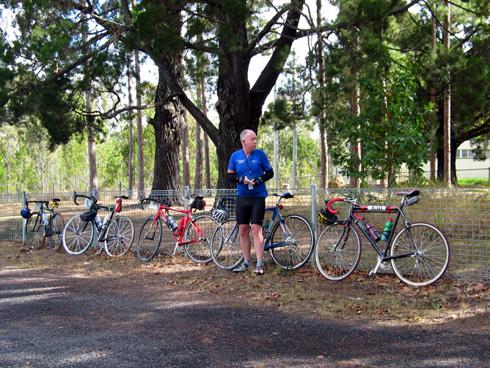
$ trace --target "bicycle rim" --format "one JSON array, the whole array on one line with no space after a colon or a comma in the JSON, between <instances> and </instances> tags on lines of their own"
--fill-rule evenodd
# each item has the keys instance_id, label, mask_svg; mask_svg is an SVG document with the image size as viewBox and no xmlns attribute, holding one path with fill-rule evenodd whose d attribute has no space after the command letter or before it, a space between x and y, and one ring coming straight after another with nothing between
<instances>
[{"instance_id":1,"label":"bicycle rim","mask_svg":"<svg viewBox=\"0 0 490 368\"><path fill-rule=\"evenodd\" d=\"M235 219L224 222L220 226L222 229L222 235L218 228L216 228L211 239L211 255L214 263L219 267L226 270L231 270L237 267L243 260L237 224Z\"/></svg>"},{"instance_id":2,"label":"bicycle rim","mask_svg":"<svg viewBox=\"0 0 490 368\"><path fill-rule=\"evenodd\" d=\"M436 226L426 223L414 223L410 225L409 230L403 229L398 233L394 240L390 250L391 256L406 254L411 254L411 256L393 259L391 261L392 267L396 275L404 282L413 286L425 286L433 283L440 279L447 269L450 259L450 251L449 244L444 234Z\"/></svg>"},{"instance_id":3,"label":"bicycle rim","mask_svg":"<svg viewBox=\"0 0 490 368\"><path fill-rule=\"evenodd\" d=\"M361 243L360 238L355 228L350 225L347 227L342 223L336 223L325 228L319 237L315 249L315 258L317 266L323 276L330 280L337 281L347 278L356 268L359 262L361 255Z\"/></svg>"},{"instance_id":4,"label":"bicycle rim","mask_svg":"<svg viewBox=\"0 0 490 368\"><path fill-rule=\"evenodd\" d=\"M270 242L272 246L270 250L274 262L284 269L297 269L303 266L309 260L314 248L314 233L311 225L307 219L300 215L293 215L284 216L283 223L286 234L284 233L280 223L277 221L272 230ZM273 245L284 241L284 245L276 247Z\"/></svg>"},{"instance_id":5,"label":"bicycle rim","mask_svg":"<svg viewBox=\"0 0 490 368\"><path fill-rule=\"evenodd\" d=\"M51 250L55 252L59 250L62 244L62 234L64 226L64 221L62 215L59 213L55 213L51 218L49 226L47 230L46 238L48 246Z\"/></svg>"},{"instance_id":6,"label":"bicycle rim","mask_svg":"<svg viewBox=\"0 0 490 368\"><path fill-rule=\"evenodd\" d=\"M122 216L115 216L109 225L106 235L106 239L104 243L105 250L107 254L111 257L120 257L125 255L129 250L132 244L134 237L134 227L132 221L128 217Z\"/></svg>"},{"instance_id":7,"label":"bicycle rim","mask_svg":"<svg viewBox=\"0 0 490 368\"><path fill-rule=\"evenodd\" d=\"M94 239L95 230L92 222L83 221L81 218L81 213L72 217L67 223L63 230L62 240L64 249L68 253L72 255L80 255L84 253L90 246Z\"/></svg>"},{"instance_id":8,"label":"bicycle rim","mask_svg":"<svg viewBox=\"0 0 490 368\"><path fill-rule=\"evenodd\" d=\"M144 222L139 232L137 244L136 249L138 258L143 262L147 262L151 260L157 253L161 243L162 237L162 222L159 216L153 224L154 216L151 216Z\"/></svg>"},{"instance_id":9,"label":"bicycle rim","mask_svg":"<svg viewBox=\"0 0 490 368\"><path fill-rule=\"evenodd\" d=\"M185 244L185 251L188 257L193 261L197 263L208 263L212 261L210 246L211 237L217 229L218 233L216 236L223 237L223 231L218 222L212 217L208 215L201 215L194 218L192 222L189 223L185 230L184 237L184 241L191 243Z\"/></svg>"},{"instance_id":10,"label":"bicycle rim","mask_svg":"<svg viewBox=\"0 0 490 368\"><path fill-rule=\"evenodd\" d=\"M37 250L41 248L44 244L44 227L42 224L41 216L37 213L33 213L26 222L25 229L26 239L26 243L30 249Z\"/></svg>"}]
</instances>

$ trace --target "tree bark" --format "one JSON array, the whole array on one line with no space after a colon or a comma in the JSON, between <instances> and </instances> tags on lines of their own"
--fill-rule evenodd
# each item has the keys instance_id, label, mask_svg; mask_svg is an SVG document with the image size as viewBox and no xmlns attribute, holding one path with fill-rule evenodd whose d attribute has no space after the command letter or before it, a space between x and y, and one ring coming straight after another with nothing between
<instances>
[{"instance_id":1,"label":"tree bark","mask_svg":"<svg viewBox=\"0 0 490 368\"><path fill-rule=\"evenodd\" d=\"M179 99L173 98L164 104L155 108L155 117L149 121L154 128L156 145L155 154L154 179L152 190L177 190L181 189L179 159L179 148L181 141L181 133L183 126L183 116L184 112L183 107ZM176 81L182 83L183 77L182 53L176 54L167 54L163 62L176 79ZM158 85L156 93L156 101L162 100L174 93L165 74L160 67Z\"/></svg>"},{"instance_id":2,"label":"tree bark","mask_svg":"<svg viewBox=\"0 0 490 368\"><path fill-rule=\"evenodd\" d=\"M144 179L144 160L143 137L142 112L140 108L138 108L137 113L137 134L138 156L138 197L143 197L144 195L145 184ZM141 85L140 66L139 52L136 49L134 52L135 64L135 70L136 92L136 98L137 106L142 107Z\"/></svg>"},{"instance_id":3,"label":"tree bark","mask_svg":"<svg viewBox=\"0 0 490 368\"><path fill-rule=\"evenodd\" d=\"M444 92L444 181L446 186L450 188L452 183L451 182L452 178L451 171L451 90L449 70L449 65L447 65L448 71L448 84ZM449 50L450 46L450 3L447 1L445 1L447 12L445 17L444 34L444 45L445 49Z\"/></svg>"},{"instance_id":4,"label":"tree bark","mask_svg":"<svg viewBox=\"0 0 490 368\"><path fill-rule=\"evenodd\" d=\"M184 126L182 130L182 153L183 175L183 180L184 186L190 187L190 169L189 160L190 162L189 155L189 129L188 125L187 112L184 115Z\"/></svg>"},{"instance_id":5,"label":"tree bark","mask_svg":"<svg viewBox=\"0 0 490 368\"><path fill-rule=\"evenodd\" d=\"M253 87L251 89L248 79L248 71L253 49L249 47L247 36L247 18L238 19L225 13L223 22L227 22L227 27L232 27L235 40L232 44L229 38L220 40L219 74L217 90L218 102L216 106L220 120L218 135L218 140L214 142L217 148L219 177L217 185L220 188L231 188L235 186L227 181L226 175L230 154L241 148L239 134L244 129L250 129L256 132L258 128L263 106L268 96L272 90L286 62L294 41L298 36L298 25L305 0L301 0L295 3L296 7L290 9L280 38L276 41L274 50L270 58ZM200 123L199 117L195 119Z\"/></svg>"},{"instance_id":6,"label":"tree bark","mask_svg":"<svg viewBox=\"0 0 490 368\"><path fill-rule=\"evenodd\" d=\"M132 193L134 182L133 184L134 176L134 148L133 125L134 125L133 118L133 111L129 109L128 113L129 135L129 151L128 164L129 168L128 177L128 189L130 193ZM128 106L133 106L132 93L132 84L131 61L131 53L128 53L127 72L128 94ZM132 194L129 196L132 197Z\"/></svg>"}]
</instances>

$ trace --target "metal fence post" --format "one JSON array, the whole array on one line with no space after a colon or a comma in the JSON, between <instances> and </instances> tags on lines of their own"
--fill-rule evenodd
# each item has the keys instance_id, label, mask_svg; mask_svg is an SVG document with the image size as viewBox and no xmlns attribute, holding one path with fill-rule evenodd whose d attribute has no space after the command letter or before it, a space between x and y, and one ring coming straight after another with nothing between
<instances>
[{"instance_id":1,"label":"metal fence post","mask_svg":"<svg viewBox=\"0 0 490 368\"><path fill-rule=\"evenodd\" d=\"M315 184L311 185L311 223L313 228L314 240L315 240L313 246L315 249L316 245L316 239L317 219L316 215L317 211L317 204L316 206L317 200L316 201L317 193L317 186L318 185ZM312 267L316 267L316 261L315 257L313 251L313 253L310 257L310 261L309 262Z\"/></svg>"},{"instance_id":2,"label":"metal fence post","mask_svg":"<svg viewBox=\"0 0 490 368\"><path fill-rule=\"evenodd\" d=\"M184 207L187 211L189 207L189 198L188 200L189 194L189 188L190 187L186 186L184 188Z\"/></svg>"},{"instance_id":3,"label":"metal fence post","mask_svg":"<svg viewBox=\"0 0 490 368\"><path fill-rule=\"evenodd\" d=\"M27 220L23 218L22 219L22 242L26 242L27 237L26 230L26 224ZM26 197L26 193L24 190L22 193L22 208L26 208L26 204L27 200Z\"/></svg>"}]
</instances>

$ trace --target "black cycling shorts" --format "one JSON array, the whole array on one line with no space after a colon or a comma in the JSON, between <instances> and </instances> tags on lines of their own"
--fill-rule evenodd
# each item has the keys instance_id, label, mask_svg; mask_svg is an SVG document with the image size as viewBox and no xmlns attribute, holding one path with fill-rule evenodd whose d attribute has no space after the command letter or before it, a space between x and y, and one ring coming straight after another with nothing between
<instances>
[{"instance_id":1,"label":"black cycling shorts","mask_svg":"<svg viewBox=\"0 0 490 368\"><path fill-rule=\"evenodd\" d=\"M265 197L259 197L237 196L236 203L236 218L238 224L256 224L262 226L264 217L265 209Z\"/></svg>"}]
</instances>

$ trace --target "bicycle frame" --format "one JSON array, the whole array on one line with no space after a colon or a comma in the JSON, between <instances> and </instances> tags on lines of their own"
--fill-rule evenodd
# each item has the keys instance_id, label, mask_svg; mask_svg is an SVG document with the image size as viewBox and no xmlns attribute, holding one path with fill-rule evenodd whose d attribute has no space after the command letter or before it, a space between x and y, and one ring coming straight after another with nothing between
<instances>
[{"instance_id":1,"label":"bicycle frame","mask_svg":"<svg viewBox=\"0 0 490 368\"><path fill-rule=\"evenodd\" d=\"M394 259L411 257L415 255L416 250L416 246L411 238L410 229L410 224L407 222L405 214L403 211L404 203L404 198L399 206L385 206L359 205L356 200L348 200L340 198L336 198L328 202L327 206L329 211L332 213L338 213L338 211L332 209L331 204L337 201L342 201L350 203L351 205L348 218L344 220L344 229L340 238L339 238L339 244L344 238L345 234L348 238L349 234L345 233L349 231L349 224L353 222L368 240L378 255L378 261L376 267L371 271L369 275L375 274L382 263ZM385 249L380 248L377 243L361 221L365 220L365 216L357 216L358 213L366 214L370 213L397 214L393 221L393 226L387 238ZM411 250L411 252L392 256L388 254L395 232L396 227L401 217L403 220L403 227L406 231ZM341 244L335 245L337 247Z\"/></svg>"},{"instance_id":2,"label":"bicycle frame","mask_svg":"<svg viewBox=\"0 0 490 368\"><path fill-rule=\"evenodd\" d=\"M48 229L50 229L50 225L54 212L54 208L49 208L49 201L27 201L26 203L27 207L29 203L33 203L40 204L39 209L35 210L39 211L32 215L37 215L33 228L40 230L43 226L43 236L45 237L52 234L48 234ZM45 222L42 215L46 213L47 217L49 212L49 218L47 218L47 222ZM43 242L44 244L44 238Z\"/></svg>"},{"instance_id":3,"label":"bicycle frame","mask_svg":"<svg viewBox=\"0 0 490 368\"><path fill-rule=\"evenodd\" d=\"M277 248L287 246L291 241L292 238L294 242L294 238L290 230L287 226L283 221L283 215L279 212L283 207L280 203L281 199L286 198L294 198L290 192L281 195L279 194L273 194L280 196L276 203L275 207L267 207L265 211L268 212L272 212L271 222L270 223L269 228L264 235L264 250L268 250L273 248ZM276 220L276 216L282 230L285 240L277 243L270 244L270 229L272 229L274 224Z\"/></svg>"},{"instance_id":4,"label":"bicycle frame","mask_svg":"<svg viewBox=\"0 0 490 368\"><path fill-rule=\"evenodd\" d=\"M419 202L419 190L394 192L402 198L399 206L366 206L358 204L357 199L349 199L335 198L326 203L327 208L320 211L318 217L322 224L327 225L319 235L315 252L315 258L318 269L325 278L334 281L344 280L356 270L360 260L362 251L361 233L366 237L377 254L377 264L369 273L369 277L377 273L378 269L387 270L391 268L399 279L409 285L416 286L427 286L439 280L447 269L450 259L450 247L446 237L442 231L434 225L426 222L419 222L409 223L403 210L404 206L410 206ZM383 236L379 238L368 223L362 224L364 214L377 213L390 214L392 218L387 222L383 231ZM337 201L342 201L350 204L349 213L345 220L338 220L337 216L338 210L332 210L331 205ZM386 241L386 247L377 244L378 240Z\"/></svg>"},{"instance_id":5,"label":"bicycle frame","mask_svg":"<svg viewBox=\"0 0 490 368\"><path fill-rule=\"evenodd\" d=\"M112 222L116 213L115 207L111 206L104 206L97 203L97 199L94 197L90 197L83 195L78 195L75 191L74 196L74 201L78 206L77 199L78 197L85 198L91 201L89 208L90 211L95 211L97 214L100 209L105 210L110 212L109 218L107 222L101 227L99 227L95 219L86 222L84 229L88 226L89 222L93 226L97 235L97 241L101 243L113 239L106 237L110 223ZM116 196L116 201L123 199L128 199L128 196Z\"/></svg>"},{"instance_id":6,"label":"bicycle frame","mask_svg":"<svg viewBox=\"0 0 490 368\"><path fill-rule=\"evenodd\" d=\"M192 215L192 209L187 210L170 206L166 206L162 204L160 204L156 215L154 216L150 231L156 231L156 227L158 226L158 218L162 218L165 223L169 222L168 221L169 211L177 212L185 214L183 222L178 227L183 229L180 234L177 234L177 231L172 231L170 230L172 234L176 241L177 245L183 245L200 242L205 236L204 232L200 228L194 221ZM189 223L192 223L192 226L198 237L190 240L184 240L185 234L184 229L186 229ZM146 233L145 237L149 236Z\"/></svg>"},{"instance_id":7,"label":"bicycle frame","mask_svg":"<svg viewBox=\"0 0 490 368\"><path fill-rule=\"evenodd\" d=\"M291 242L292 238L294 242L294 238L290 230L284 222L283 220L283 216L280 211L283 207L280 203L281 199L286 198L293 198L293 194L289 193L283 194L273 194L279 197L274 207L268 207L264 210L267 212L272 212L272 214L269 228L264 234L264 249L265 251L269 250L273 248L278 248L286 246ZM284 235L284 240L277 243L270 244L270 232L274 225L276 221L276 217L280 225ZM229 236L227 240L233 239L233 243L239 234L238 225L236 221L234 227Z\"/></svg>"}]
</instances>

